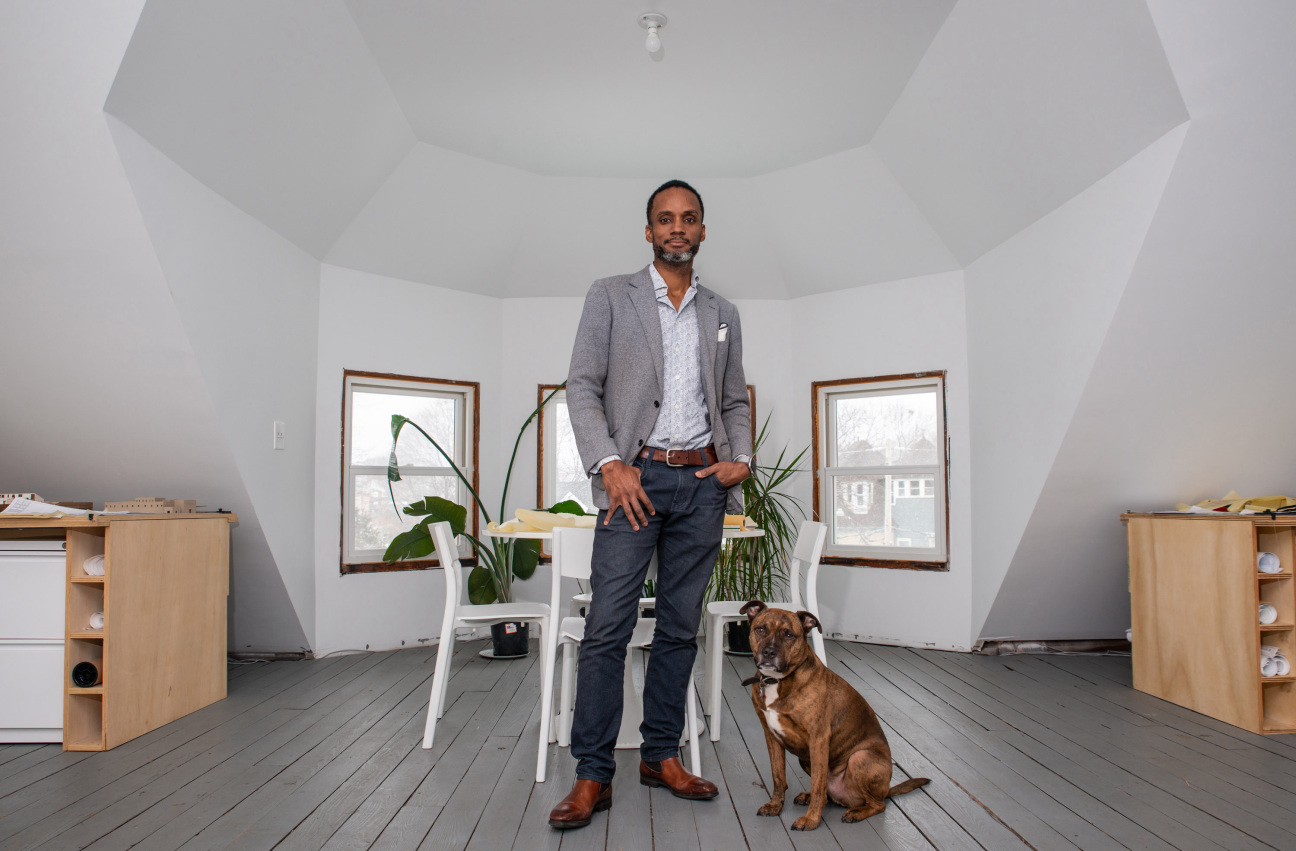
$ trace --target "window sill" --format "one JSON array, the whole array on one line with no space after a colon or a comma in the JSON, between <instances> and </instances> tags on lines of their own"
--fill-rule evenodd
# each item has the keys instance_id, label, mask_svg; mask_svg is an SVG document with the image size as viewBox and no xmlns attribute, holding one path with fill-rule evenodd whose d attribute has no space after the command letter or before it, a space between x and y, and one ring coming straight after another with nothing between
<instances>
[{"instance_id":1,"label":"window sill","mask_svg":"<svg viewBox=\"0 0 1296 851\"><path fill-rule=\"evenodd\" d=\"M342 563L340 572L342 575L379 573L434 569L441 566L438 559L418 559L390 563L384 562ZM459 560L462 567L474 567L478 564L476 556Z\"/></svg>"},{"instance_id":2,"label":"window sill","mask_svg":"<svg viewBox=\"0 0 1296 851\"><path fill-rule=\"evenodd\" d=\"M895 569L946 572L949 570L948 561L919 561L895 559L859 557L823 556L820 561L824 564L888 568Z\"/></svg>"}]
</instances>

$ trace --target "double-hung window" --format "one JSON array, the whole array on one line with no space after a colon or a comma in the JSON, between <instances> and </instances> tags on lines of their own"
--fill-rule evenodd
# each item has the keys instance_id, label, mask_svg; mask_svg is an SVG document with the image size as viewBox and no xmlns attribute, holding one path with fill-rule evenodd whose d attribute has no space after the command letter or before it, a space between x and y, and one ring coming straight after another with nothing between
<instances>
[{"instance_id":1,"label":"double-hung window","mask_svg":"<svg viewBox=\"0 0 1296 851\"><path fill-rule=\"evenodd\" d=\"M402 414L432 436L469 480L477 487L477 455L478 385L474 383L349 371L344 374L342 470L342 573L425 568L438 564L433 558L385 565L381 558L394 536L411 528L419 518L411 518L393 509L392 492L399 508L429 496L439 496L468 507L470 529L476 530L476 516L469 492L445 458L428 440L407 424L402 432L396 452L401 479L388 489L387 468L391 447L391 421L394 414Z\"/></svg>"},{"instance_id":2,"label":"double-hung window","mask_svg":"<svg viewBox=\"0 0 1296 851\"><path fill-rule=\"evenodd\" d=\"M947 468L943 371L909 375L819 382L813 383L815 431L813 449L815 472L814 509L817 517L829 527L823 561L830 563L941 569L947 565Z\"/></svg>"},{"instance_id":3,"label":"double-hung window","mask_svg":"<svg viewBox=\"0 0 1296 851\"><path fill-rule=\"evenodd\" d=\"M537 506L547 507L563 501L574 500L580 503L587 513L594 512L590 479L581 462L572 428L564 391L559 389L542 408L539 418L539 450L537 486ZM557 385L540 385L538 402L542 402L556 389Z\"/></svg>"}]
</instances>

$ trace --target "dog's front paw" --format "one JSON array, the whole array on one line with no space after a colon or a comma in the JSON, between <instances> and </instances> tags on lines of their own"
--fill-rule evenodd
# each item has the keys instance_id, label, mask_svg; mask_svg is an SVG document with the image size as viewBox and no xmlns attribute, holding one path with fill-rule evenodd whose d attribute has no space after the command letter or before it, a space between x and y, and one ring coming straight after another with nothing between
<instances>
[{"instance_id":1,"label":"dog's front paw","mask_svg":"<svg viewBox=\"0 0 1296 851\"><path fill-rule=\"evenodd\" d=\"M783 800L772 800L758 809L757 816L779 816L783 808Z\"/></svg>"},{"instance_id":2,"label":"dog's front paw","mask_svg":"<svg viewBox=\"0 0 1296 851\"><path fill-rule=\"evenodd\" d=\"M794 799L794 804L801 806L807 806L810 800L810 792L804 792L797 795Z\"/></svg>"},{"instance_id":3,"label":"dog's front paw","mask_svg":"<svg viewBox=\"0 0 1296 851\"><path fill-rule=\"evenodd\" d=\"M808 816L802 816L792 823L792 830L804 831L813 830L819 826L820 820L818 817L812 819Z\"/></svg>"}]
</instances>

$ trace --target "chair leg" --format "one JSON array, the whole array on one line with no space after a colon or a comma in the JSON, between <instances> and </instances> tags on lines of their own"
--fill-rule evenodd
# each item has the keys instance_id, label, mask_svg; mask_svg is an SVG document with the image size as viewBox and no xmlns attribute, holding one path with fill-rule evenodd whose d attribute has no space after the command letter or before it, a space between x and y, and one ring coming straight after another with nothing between
<instances>
[{"instance_id":1,"label":"chair leg","mask_svg":"<svg viewBox=\"0 0 1296 851\"><path fill-rule=\"evenodd\" d=\"M708 617L707 652L707 672L706 685L708 692L708 706L710 710L710 737L712 742L719 741L723 712L720 705L722 698L721 690L722 670L722 641L723 623L720 615Z\"/></svg>"},{"instance_id":2,"label":"chair leg","mask_svg":"<svg viewBox=\"0 0 1296 851\"><path fill-rule=\"evenodd\" d=\"M819 657L821 662L826 666L828 662L824 640L823 636L819 630L815 630L812 634L812 640L815 651Z\"/></svg>"},{"instance_id":3,"label":"chair leg","mask_svg":"<svg viewBox=\"0 0 1296 851\"><path fill-rule=\"evenodd\" d=\"M691 676L687 693L686 706L686 725L690 746L690 773L697 775L702 775L700 753L699 732L697 726L697 694L696 685Z\"/></svg>"},{"instance_id":4,"label":"chair leg","mask_svg":"<svg viewBox=\"0 0 1296 851\"><path fill-rule=\"evenodd\" d=\"M577 645L571 642L563 644L563 662L560 697L560 711L557 738L560 747L569 747L574 703L573 699L575 650Z\"/></svg>"},{"instance_id":5,"label":"chair leg","mask_svg":"<svg viewBox=\"0 0 1296 851\"><path fill-rule=\"evenodd\" d=\"M441 642L438 646L437 659L429 699L427 717L422 745L422 749L431 749L437 719L441 716L449 670L453 654L453 640Z\"/></svg>"},{"instance_id":6,"label":"chair leg","mask_svg":"<svg viewBox=\"0 0 1296 851\"><path fill-rule=\"evenodd\" d=\"M540 649L542 669L541 713L536 781L541 784L545 781L547 756L550 737L554 664L550 649L551 644L549 632L553 627L552 622L541 623L541 640Z\"/></svg>"}]
</instances>

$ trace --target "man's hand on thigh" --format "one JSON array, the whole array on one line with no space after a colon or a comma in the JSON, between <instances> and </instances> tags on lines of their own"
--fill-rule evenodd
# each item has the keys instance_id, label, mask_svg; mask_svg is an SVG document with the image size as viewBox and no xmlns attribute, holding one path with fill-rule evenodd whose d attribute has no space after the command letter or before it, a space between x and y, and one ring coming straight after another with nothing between
<instances>
[{"instance_id":1,"label":"man's hand on thigh","mask_svg":"<svg viewBox=\"0 0 1296 851\"><path fill-rule=\"evenodd\" d=\"M618 460L611 460L604 464L600 470L604 487L608 495L609 505L604 521L604 526L609 523L618 508L623 511L632 528L636 531L647 522L645 511L650 515L655 515L655 509L641 485L641 470Z\"/></svg>"}]
</instances>

